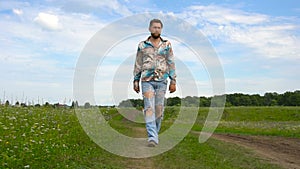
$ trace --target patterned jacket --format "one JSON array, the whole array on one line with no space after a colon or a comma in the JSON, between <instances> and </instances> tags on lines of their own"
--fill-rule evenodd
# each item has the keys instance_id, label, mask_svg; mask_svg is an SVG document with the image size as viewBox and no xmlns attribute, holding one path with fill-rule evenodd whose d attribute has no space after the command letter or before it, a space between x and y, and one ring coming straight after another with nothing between
<instances>
[{"instance_id":1,"label":"patterned jacket","mask_svg":"<svg viewBox=\"0 0 300 169\"><path fill-rule=\"evenodd\" d=\"M152 80L157 81L161 81L165 80L169 77L172 81L169 83L176 84L176 78L174 58L172 49L171 44L168 40L163 40L162 37L158 47L154 47L154 46L150 41L150 36L147 40L143 41L140 42L138 46L136 57L134 68L134 81L139 81L141 78L141 81L150 81Z\"/></svg>"}]
</instances>

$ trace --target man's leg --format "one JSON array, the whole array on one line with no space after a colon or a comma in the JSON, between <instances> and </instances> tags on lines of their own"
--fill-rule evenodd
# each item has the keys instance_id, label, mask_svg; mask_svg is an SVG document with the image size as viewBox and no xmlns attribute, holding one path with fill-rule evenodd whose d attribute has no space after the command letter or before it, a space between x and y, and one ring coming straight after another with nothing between
<instances>
[{"instance_id":1,"label":"man's leg","mask_svg":"<svg viewBox=\"0 0 300 169\"><path fill-rule=\"evenodd\" d=\"M148 142L153 141L157 144L158 144L158 136L155 118L155 100L154 102L155 97L155 93L154 88L151 82L142 82L142 89L144 104L144 114L146 125L147 132L148 136Z\"/></svg>"},{"instance_id":2,"label":"man's leg","mask_svg":"<svg viewBox=\"0 0 300 169\"><path fill-rule=\"evenodd\" d=\"M155 94L156 92L155 99L155 107L156 119L156 123L157 133L159 133L161 126L161 120L163 119L164 111L164 100L167 87L167 81L163 81L161 82L157 82L157 85L155 89Z\"/></svg>"}]
</instances>

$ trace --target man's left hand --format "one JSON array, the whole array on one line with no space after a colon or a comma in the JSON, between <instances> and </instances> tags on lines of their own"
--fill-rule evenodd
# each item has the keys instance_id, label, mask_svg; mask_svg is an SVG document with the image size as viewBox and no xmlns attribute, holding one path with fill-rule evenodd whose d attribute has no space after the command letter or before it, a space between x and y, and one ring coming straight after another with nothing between
<instances>
[{"instance_id":1,"label":"man's left hand","mask_svg":"<svg viewBox=\"0 0 300 169\"><path fill-rule=\"evenodd\" d=\"M172 93L176 91L176 84L171 84L170 83L169 88L170 93Z\"/></svg>"}]
</instances>

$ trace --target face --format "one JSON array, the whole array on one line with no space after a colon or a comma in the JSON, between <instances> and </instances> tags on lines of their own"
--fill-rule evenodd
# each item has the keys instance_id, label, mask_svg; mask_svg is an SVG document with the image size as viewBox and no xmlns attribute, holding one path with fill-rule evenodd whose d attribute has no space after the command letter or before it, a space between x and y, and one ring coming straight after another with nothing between
<instances>
[{"instance_id":1,"label":"face","mask_svg":"<svg viewBox=\"0 0 300 169\"><path fill-rule=\"evenodd\" d=\"M161 24L159 23L153 22L155 23L151 23L153 24L149 27L150 34L151 32L152 37L157 38L159 38L162 30Z\"/></svg>"}]
</instances>

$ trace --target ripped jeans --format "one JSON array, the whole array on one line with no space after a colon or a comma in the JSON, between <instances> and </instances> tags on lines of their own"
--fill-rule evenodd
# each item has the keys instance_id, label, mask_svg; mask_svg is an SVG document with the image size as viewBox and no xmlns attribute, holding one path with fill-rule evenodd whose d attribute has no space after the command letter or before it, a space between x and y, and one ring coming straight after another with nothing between
<instances>
[{"instance_id":1,"label":"ripped jeans","mask_svg":"<svg viewBox=\"0 0 300 169\"><path fill-rule=\"evenodd\" d=\"M156 142L158 144L159 140L158 139L158 134L160 130L161 126L161 120L163 119L164 111L164 99L167 87L167 80L163 80L165 81L154 81L142 82L142 89L144 104L144 114L146 125L147 132L148 136L148 141L152 140Z\"/></svg>"}]
</instances>

